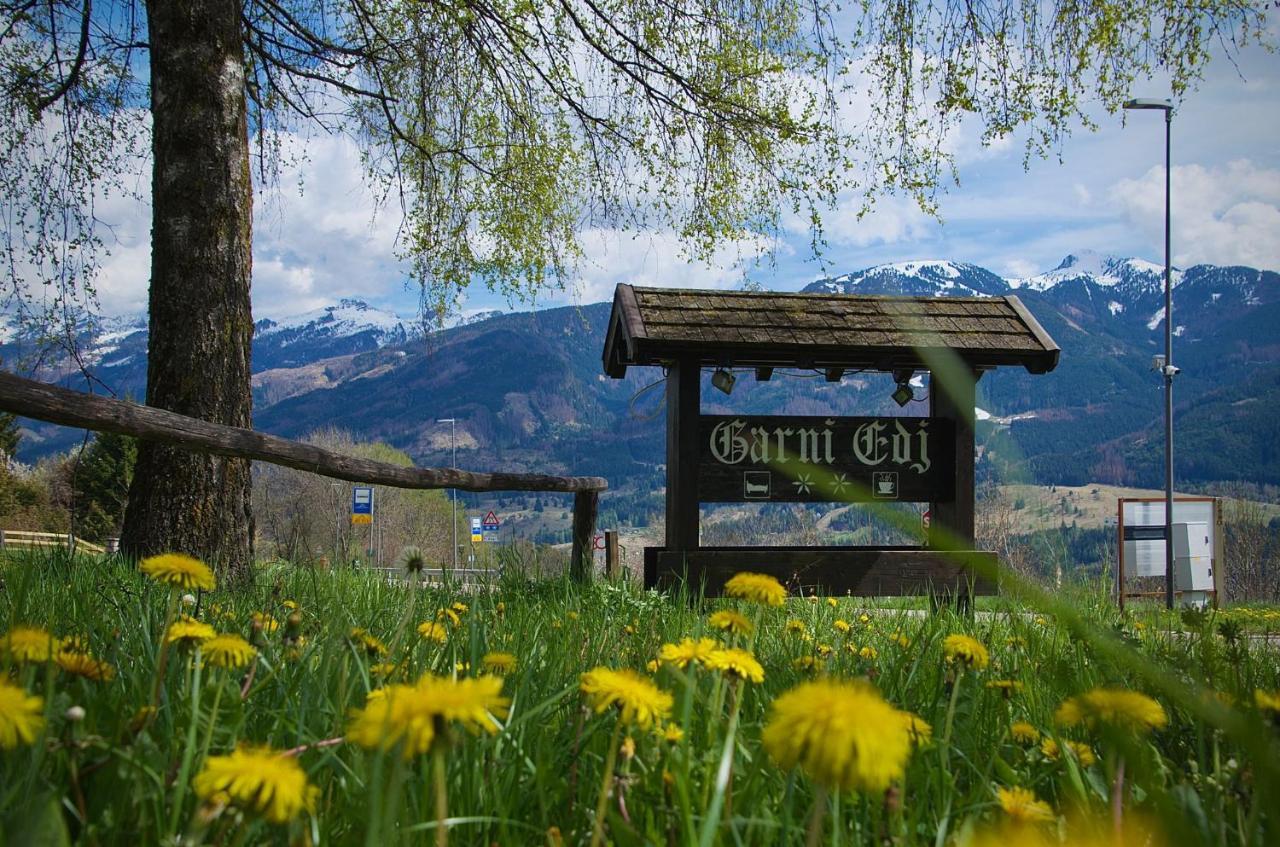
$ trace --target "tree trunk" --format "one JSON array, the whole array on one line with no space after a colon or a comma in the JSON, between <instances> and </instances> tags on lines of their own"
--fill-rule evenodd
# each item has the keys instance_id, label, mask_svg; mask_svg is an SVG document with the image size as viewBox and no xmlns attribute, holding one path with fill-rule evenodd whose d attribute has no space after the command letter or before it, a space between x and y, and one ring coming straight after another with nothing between
<instances>
[{"instance_id":1,"label":"tree trunk","mask_svg":"<svg viewBox=\"0 0 1280 847\"><path fill-rule=\"evenodd\" d=\"M220 424L251 427L251 190L242 39L238 0L154 0L148 3L154 167L153 192L152 273L150 287L147 404ZM252 560L251 463L144 442L140 445L121 541L124 551L139 556L174 550L203 558L229 577L244 576Z\"/></svg>"}]
</instances>

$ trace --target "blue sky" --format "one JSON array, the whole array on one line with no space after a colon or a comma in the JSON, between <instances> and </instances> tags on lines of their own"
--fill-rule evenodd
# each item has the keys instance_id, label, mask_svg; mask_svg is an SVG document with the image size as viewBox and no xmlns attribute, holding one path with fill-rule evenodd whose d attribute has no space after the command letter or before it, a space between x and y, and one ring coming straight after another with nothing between
<instances>
[{"instance_id":1,"label":"blue sky","mask_svg":"<svg viewBox=\"0 0 1280 847\"><path fill-rule=\"evenodd\" d=\"M953 139L961 184L949 186L940 203L941 220L932 219L901 198L887 198L859 221L852 205L828 212L825 270L812 258L806 233L798 228L784 237L772 266L755 267L751 277L770 289L795 290L821 275L846 273L880 263L930 258L972 262L1007 277L1026 276L1052 268L1069 252L1088 249L1111 255L1163 260L1163 119L1159 112L1131 112L1127 121L1097 109L1098 132L1079 131L1064 142L1057 156L1023 166L1023 148L1017 139L983 149L974 130L962 128ZM1173 123L1173 252L1175 265L1238 264L1280 270L1280 58L1252 48L1239 56L1239 71L1221 59L1211 64L1200 87L1183 98ZM391 210L377 214L363 185L356 146L338 137L294 139L307 158L281 172L277 186L261 190L255 199L254 316L278 318L311 310L347 296L408 315L417 311L417 293L405 288L403 268L393 258L398 218ZM700 287L736 287L756 248L726 248L710 265L685 263L675 238L659 233L640 236L592 229L582 234L587 253L573 290L540 297L538 307L609 300L615 283ZM145 203L107 197L98 207L99 218L114 224L114 242L98 283L102 312L111 315L145 310L149 255L150 210ZM478 290L470 292L462 310L528 308ZM1134 97L1168 97L1168 84L1156 79L1134 87Z\"/></svg>"}]
</instances>

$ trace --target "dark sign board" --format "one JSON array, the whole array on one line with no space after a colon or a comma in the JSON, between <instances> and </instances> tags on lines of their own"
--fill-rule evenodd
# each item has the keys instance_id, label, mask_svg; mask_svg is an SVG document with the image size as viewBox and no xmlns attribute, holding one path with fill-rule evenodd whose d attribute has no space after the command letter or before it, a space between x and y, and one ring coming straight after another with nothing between
<instances>
[{"instance_id":1,"label":"dark sign board","mask_svg":"<svg viewBox=\"0 0 1280 847\"><path fill-rule=\"evenodd\" d=\"M699 416L698 500L704 502L867 502L889 500L912 502L949 502L955 498L954 422L941 418L892 417Z\"/></svg>"}]
</instances>

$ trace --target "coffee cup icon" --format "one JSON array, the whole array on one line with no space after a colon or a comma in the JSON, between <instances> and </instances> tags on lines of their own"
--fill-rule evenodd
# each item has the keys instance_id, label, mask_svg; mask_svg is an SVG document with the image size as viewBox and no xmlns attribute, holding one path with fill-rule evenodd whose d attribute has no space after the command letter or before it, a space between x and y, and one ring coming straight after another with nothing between
<instances>
[{"instance_id":1,"label":"coffee cup icon","mask_svg":"<svg viewBox=\"0 0 1280 847\"><path fill-rule=\"evenodd\" d=\"M896 499L898 495L897 485L898 480L896 472L881 472L873 475L873 493L876 498L891 499Z\"/></svg>"}]
</instances>

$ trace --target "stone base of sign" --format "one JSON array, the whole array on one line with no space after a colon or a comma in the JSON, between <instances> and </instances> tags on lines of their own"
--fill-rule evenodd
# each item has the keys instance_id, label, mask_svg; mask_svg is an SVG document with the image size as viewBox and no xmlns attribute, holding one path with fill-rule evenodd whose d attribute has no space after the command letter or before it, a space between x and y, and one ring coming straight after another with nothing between
<instances>
[{"instance_id":1,"label":"stone base of sign","mask_svg":"<svg viewBox=\"0 0 1280 847\"><path fill-rule=\"evenodd\" d=\"M908 547L868 548L834 547L708 547L679 551L647 546L644 557L644 586L670 588L684 581L692 593L710 597L722 595L725 582L736 572L749 571L774 575L792 591L807 594L817 590L826 595L879 596L928 595L937 596L973 596L998 594L996 553L981 551L942 551Z\"/></svg>"}]
</instances>

